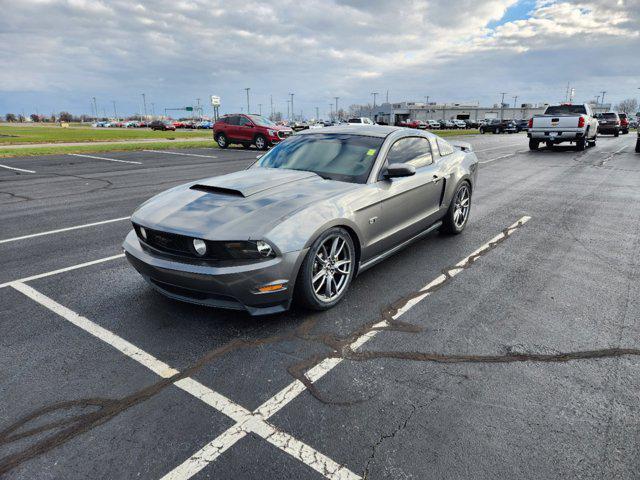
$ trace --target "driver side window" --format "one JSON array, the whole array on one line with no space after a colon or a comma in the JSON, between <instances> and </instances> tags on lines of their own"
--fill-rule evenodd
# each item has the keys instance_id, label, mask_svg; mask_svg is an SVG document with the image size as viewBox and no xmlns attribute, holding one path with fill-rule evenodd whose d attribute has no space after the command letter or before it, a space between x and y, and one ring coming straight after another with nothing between
<instances>
[{"instance_id":1,"label":"driver side window","mask_svg":"<svg viewBox=\"0 0 640 480\"><path fill-rule=\"evenodd\" d=\"M407 137L399 140L394 143L388 152L385 166L394 163L406 163L412 165L417 169L430 164L433 162L433 158L430 144L427 138L421 137Z\"/></svg>"},{"instance_id":2,"label":"driver side window","mask_svg":"<svg viewBox=\"0 0 640 480\"><path fill-rule=\"evenodd\" d=\"M238 123L239 126L246 126L251 125L251 121L247 118L243 116L239 116L241 117L238 117L239 122Z\"/></svg>"}]
</instances>

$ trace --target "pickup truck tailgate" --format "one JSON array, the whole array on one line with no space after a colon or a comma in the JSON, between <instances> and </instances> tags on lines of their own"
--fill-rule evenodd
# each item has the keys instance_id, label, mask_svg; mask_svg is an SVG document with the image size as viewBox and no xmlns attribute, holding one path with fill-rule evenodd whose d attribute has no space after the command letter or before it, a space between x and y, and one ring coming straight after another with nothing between
<instances>
[{"instance_id":1,"label":"pickup truck tailgate","mask_svg":"<svg viewBox=\"0 0 640 480\"><path fill-rule=\"evenodd\" d=\"M546 131L577 129L580 116L567 116L539 115L534 117L533 118L533 122L532 129L542 129Z\"/></svg>"}]
</instances>

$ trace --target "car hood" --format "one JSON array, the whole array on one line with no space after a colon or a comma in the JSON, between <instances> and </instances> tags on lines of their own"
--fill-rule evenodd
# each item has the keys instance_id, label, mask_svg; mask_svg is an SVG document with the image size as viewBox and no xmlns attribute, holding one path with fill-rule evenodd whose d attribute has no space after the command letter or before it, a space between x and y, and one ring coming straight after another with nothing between
<instances>
[{"instance_id":1,"label":"car hood","mask_svg":"<svg viewBox=\"0 0 640 480\"><path fill-rule=\"evenodd\" d=\"M149 228L212 240L239 240L263 238L283 220L303 209L359 187L361 185L324 179L314 173L284 169L254 168L225 175L206 179L179 186L162 193L145 202L132 216L133 222Z\"/></svg>"}]
</instances>

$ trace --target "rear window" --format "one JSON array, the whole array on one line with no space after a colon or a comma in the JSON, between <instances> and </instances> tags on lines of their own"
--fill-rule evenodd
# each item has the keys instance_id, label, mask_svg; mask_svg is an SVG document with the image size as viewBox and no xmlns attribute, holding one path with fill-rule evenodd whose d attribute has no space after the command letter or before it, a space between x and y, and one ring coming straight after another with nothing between
<instances>
[{"instance_id":1,"label":"rear window","mask_svg":"<svg viewBox=\"0 0 640 480\"><path fill-rule=\"evenodd\" d=\"M618 117L619 116L615 113L611 112L612 113L604 113L602 114L602 118L611 119L617 119Z\"/></svg>"},{"instance_id":2,"label":"rear window","mask_svg":"<svg viewBox=\"0 0 640 480\"><path fill-rule=\"evenodd\" d=\"M348 123L362 123L362 120L358 118L353 118L355 119L350 119L349 118Z\"/></svg>"},{"instance_id":3,"label":"rear window","mask_svg":"<svg viewBox=\"0 0 640 480\"><path fill-rule=\"evenodd\" d=\"M557 106L549 106L544 114L551 115L557 115L580 114L585 114L587 113L584 105L561 105Z\"/></svg>"}]
</instances>

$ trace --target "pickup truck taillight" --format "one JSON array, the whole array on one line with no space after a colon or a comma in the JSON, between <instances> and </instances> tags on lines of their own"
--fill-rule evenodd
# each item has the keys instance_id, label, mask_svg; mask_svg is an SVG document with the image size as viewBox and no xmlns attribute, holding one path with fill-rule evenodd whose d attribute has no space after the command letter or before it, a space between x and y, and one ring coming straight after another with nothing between
<instances>
[{"instance_id":1,"label":"pickup truck taillight","mask_svg":"<svg viewBox=\"0 0 640 480\"><path fill-rule=\"evenodd\" d=\"M578 127L581 128L583 128L585 125L585 119L582 115L579 119L578 123Z\"/></svg>"},{"instance_id":2,"label":"pickup truck taillight","mask_svg":"<svg viewBox=\"0 0 640 480\"><path fill-rule=\"evenodd\" d=\"M528 127L530 130L533 126L533 118L530 118L528 122Z\"/></svg>"}]
</instances>

